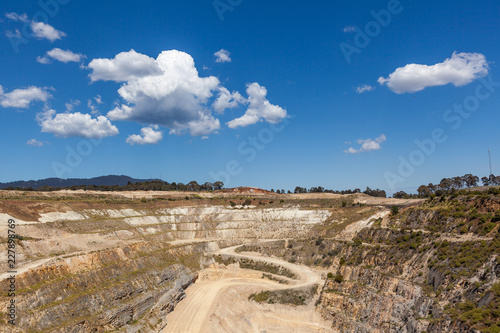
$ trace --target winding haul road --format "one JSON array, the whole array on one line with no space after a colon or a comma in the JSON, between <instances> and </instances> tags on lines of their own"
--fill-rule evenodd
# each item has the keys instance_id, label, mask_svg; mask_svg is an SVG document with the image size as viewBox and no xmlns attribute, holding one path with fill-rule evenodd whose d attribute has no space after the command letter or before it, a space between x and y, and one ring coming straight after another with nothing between
<instances>
[{"instance_id":1,"label":"winding haul road","mask_svg":"<svg viewBox=\"0 0 500 333\"><path fill-rule=\"evenodd\" d=\"M223 278L213 281L198 281L186 290L187 297L179 303L171 313L167 315L167 325L162 332L167 333L224 332L261 332L256 323L248 323L248 318L233 318L233 322L239 320L248 324L234 327L230 330L219 327L215 331L213 327L214 321L226 321L228 316L236 316L238 311L243 314L256 310L247 299L250 293L264 290L273 290L312 286L317 284L321 286L323 282L320 275L313 270L305 266L293 264L276 258L265 257L254 253L236 253L235 249L239 246L234 246L217 251L216 254L262 261L268 263L281 266L293 272L297 277L289 284L285 285L261 278L261 272L251 275L237 277ZM257 315L252 314L253 318L259 318L266 317L266 322L272 321L276 323L283 322L284 326L291 325L298 329L293 332L332 332L327 322L320 323L316 322L319 314L312 313L304 318L295 317L293 312L302 311L314 311L313 305L306 309L289 306L290 311L283 311L283 305L275 305L281 308L282 312L274 313L266 303L267 308ZM217 317L215 313L220 306L226 306L228 310L222 313L222 319Z\"/></svg>"}]
</instances>

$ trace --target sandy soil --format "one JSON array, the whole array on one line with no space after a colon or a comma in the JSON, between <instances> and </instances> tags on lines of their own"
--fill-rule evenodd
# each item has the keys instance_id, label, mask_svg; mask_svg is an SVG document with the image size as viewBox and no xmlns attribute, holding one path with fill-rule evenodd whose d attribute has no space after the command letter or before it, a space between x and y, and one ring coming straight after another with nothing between
<instances>
[{"instance_id":1,"label":"sandy soil","mask_svg":"<svg viewBox=\"0 0 500 333\"><path fill-rule=\"evenodd\" d=\"M262 272L241 269L236 265L231 265L224 269L216 265L201 272L199 281L187 289L187 297L177 305L174 311L167 316L167 325L163 332L173 332L177 333L188 332L284 332L334 332L330 327L330 323L324 321L314 309L313 300L308 305L299 307L282 305L258 304L248 300L248 296L252 293L264 290L271 290L310 286L317 284L322 286L323 282L319 273L307 267L290 263L279 259L266 257L253 253L242 253L238 254L234 252L235 247L231 247L216 252L219 254L262 261L283 266L296 274L297 279L289 285L281 285L273 281L262 279Z\"/></svg>"}]
</instances>

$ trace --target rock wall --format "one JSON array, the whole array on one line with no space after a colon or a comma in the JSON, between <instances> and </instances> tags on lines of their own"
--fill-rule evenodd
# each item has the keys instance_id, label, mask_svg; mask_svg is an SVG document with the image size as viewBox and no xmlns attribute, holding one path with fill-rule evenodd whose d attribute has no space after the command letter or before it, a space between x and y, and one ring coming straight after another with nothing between
<instances>
[{"instance_id":1,"label":"rock wall","mask_svg":"<svg viewBox=\"0 0 500 333\"><path fill-rule=\"evenodd\" d=\"M166 326L166 316L185 295L184 290L196 280L198 270L212 263L209 254L221 248L257 239L305 236L311 228L327 219L330 213L325 210L312 210L296 208L235 208L223 206L147 207L135 205L93 209L91 203L80 204L46 202L29 204L3 203L4 211L0 211L1 220L15 218L17 225L17 233L21 236L16 249L18 272L16 279L17 326L13 328L0 320L0 332L103 332L113 330L132 332L157 332ZM5 310L10 298L6 297L9 283L4 279L0 285L0 308ZM7 242L0 244L0 266L5 272L7 259ZM7 234L6 226L1 226L0 234Z\"/></svg>"},{"instance_id":2,"label":"rock wall","mask_svg":"<svg viewBox=\"0 0 500 333\"><path fill-rule=\"evenodd\" d=\"M61 258L55 262L42 265L29 270L17 276L17 327L22 331L34 330L48 332L98 332L120 328L141 319L141 325L156 329L165 325L162 319L184 296L184 290L197 278L196 269L190 268L198 265L205 252L218 248L216 244L203 243L179 247L165 247L152 243L135 245L92 253ZM7 306L8 299L3 296L0 305L3 309ZM6 294L7 286L2 283L2 294ZM4 331L8 331L8 327L3 326Z\"/></svg>"}]
</instances>

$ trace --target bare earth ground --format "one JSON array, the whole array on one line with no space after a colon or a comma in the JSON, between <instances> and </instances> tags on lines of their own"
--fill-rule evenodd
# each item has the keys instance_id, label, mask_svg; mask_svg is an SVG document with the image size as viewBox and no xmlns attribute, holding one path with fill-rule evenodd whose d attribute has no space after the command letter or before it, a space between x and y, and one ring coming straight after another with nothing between
<instances>
[{"instance_id":1,"label":"bare earth ground","mask_svg":"<svg viewBox=\"0 0 500 333\"><path fill-rule=\"evenodd\" d=\"M224 208L233 193L210 192L108 192L82 191L34 192L0 191L0 220L16 218L17 232L32 239L27 241L24 249L27 255L18 255L17 272L21 274L37 267L54 265L55 261L90 252L125 246L141 241L155 225L149 219L156 219L155 209L179 207L186 210L184 219L155 221L163 225L176 225L172 230L177 230L177 224L193 225L185 239L177 239L173 236L162 239L173 246L227 239L226 234L234 238L233 229L213 231L194 230L194 225L200 224L199 228L203 228L203 214L210 216L211 212L191 214L201 214L198 220L186 212L194 206L200 205L204 210L214 200L184 200L184 196L211 198L223 197L227 199L214 202ZM323 285L325 272L294 264L275 258L264 257L256 253L235 253L234 246L214 253L223 255L262 261L287 268L298 277L288 285L262 278L262 272L238 268L238 264L226 266L214 265L200 272L198 281L186 290L187 297L177 305L174 311L167 316L168 323L163 332L279 332L332 332L331 323L322 319L314 306L317 295L307 305L295 306L276 304L260 304L248 299L250 294L268 290L276 290ZM308 194L245 194L245 196L276 200L281 198L288 200L318 199L323 208L322 199L334 200L338 199L370 205L379 205L387 207L396 204L400 206L418 204L422 200L410 200L375 198L363 194L343 195L326 193ZM371 217L352 223L339 237L350 240L358 230L371 224L377 218L386 218L388 211L382 209ZM216 223L248 223L245 210L236 209L225 213L231 218ZM157 197L169 198L173 197L182 199L158 201L154 205L138 199L131 208L126 201L113 202L115 198L139 199ZM272 228L258 235L275 240L296 235L274 233ZM295 218L280 214L263 217L267 224ZM310 225L317 219L324 220L328 216L310 216L298 224ZM298 203L297 207L302 205L308 214L312 212L308 207L315 207L316 201ZM99 231L87 230L81 224L82 220L86 223L94 223ZM243 238L248 242L245 227L236 227L243 234L234 239ZM232 217L235 213L242 214L241 221L233 222ZM0 225L0 234L6 234L7 225ZM7 274L0 274L0 281L7 278ZM105 228L101 223L106 223L110 225ZM113 199L108 202L103 197Z\"/></svg>"},{"instance_id":2,"label":"bare earth ground","mask_svg":"<svg viewBox=\"0 0 500 333\"><path fill-rule=\"evenodd\" d=\"M139 199L144 198L149 199L157 197L179 197L196 195L203 198L213 198L218 197L229 198L238 195L242 195L250 197L276 198L291 199L329 199L352 198L354 201L371 205L406 205L415 204L425 201L425 199L401 199L373 197L363 194L351 194L345 195L330 193L314 193L292 194L283 194L249 193L236 193L216 191L212 192L191 192L169 191L130 191L108 192L99 191L67 190L61 190L53 192L40 192L10 191L0 191L0 196L7 196L16 195L30 197L59 197L90 195L99 196L120 197L132 199Z\"/></svg>"},{"instance_id":3,"label":"bare earth ground","mask_svg":"<svg viewBox=\"0 0 500 333\"><path fill-rule=\"evenodd\" d=\"M247 299L250 294L264 290L272 290L319 285L323 283L320 273L310 268L294 264L275 258L264 257L254 253L242 253L238 254L234 252L235 246L215 252L219 254L262 261L284 267L296 274L297 280L289 285L282 285L276 282L262 279L262 272L240 269L237 264L230 265L226 269L222 269L217 265L201 272L199 281L187 289L187 297L177 305L174 311L167 316L167 326L162 332L269 332L334 332L330 327L330 323L324 321L314 308L314 300L304 306L289 306L273 304L258 304Z\"/></svg>"}]
</instances>

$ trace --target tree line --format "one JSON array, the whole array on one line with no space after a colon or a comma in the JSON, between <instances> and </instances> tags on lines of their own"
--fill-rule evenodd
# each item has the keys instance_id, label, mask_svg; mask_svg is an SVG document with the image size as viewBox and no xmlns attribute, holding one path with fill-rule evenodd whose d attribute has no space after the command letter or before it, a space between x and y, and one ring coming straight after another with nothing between
<instances>
[{"instance_id":1,"label":"tree line","mask_svg":"<svg viewBox=\"0 0 500 333\"><path fill-rule=\"evenodd\" d=\"M402 190L393 195L394 198L428 197L434 194L439 195L450 192L467 188L478 187L481 181L483 186L500 186L500 176L496 176L492 174L487 177L482 177L481 179L477 176L470 174L465 174L467 175L448 178L443 178L438 185L430 183L427 185L421 185L417 190L417 194L408 194Z\"/></svg>"},{"instance_id":2,"label":"tree line","mask_svg":"<svg viewBox=\"0 0 500 333\"><path fill-rule=\"evenodd\" d=\"M128 182L128 184L123 186L117 185L80 185L65 187L54 187L46 185L37 189L34 189L30 187L26 188L12 187L5 188L5 190L36 191L56 191L64 189L72 190L101 191L208 191L219 190L224 187L224 183L220 181L213 182L206 182L202 184L198 184L196 181L192 181L187 184L173 182L171 183L159 180L152 180L154 181L136 182Z\"/></svg>"},{"instance_id":3,"label":"tree line","mask_svg":"<svg viewBox=\"0 0 500 333\"><path fill-rule=\"evenodd\" d=\"M75 190L114 191L191 191L195 192L220 190L224 188L224 183L220 181L212 182L207 182L200 184L196 181L192 181L186 184L173 182L171 183L160 180L151 180L153 181L135 182L128 182L125 186L115 185L79 185L64 187L52 187L47 185L36 189L31 188L11 187L5 188L5 190L36 191L56 191L64 189ZM471 174L466 175L449 178L443 178L439 184L435 184L421 185L417 190L417 194L409 194L403 191L396 192L393 196L395 198L422 198L430 196L434 194L438 195L466 188L478 187L481 181L483 186L500 186L500 176L491 175L480 178ZM331 190L320 186L308 188L297 186L293 193L319 193L352 194L361 193L376 197L387 197L385 190L366 188L363 192L359 188L344 190ZM280 194L291 193L291 191L277 190L272 189L271 191Z\"/></svg>"},{"instance_id":4,"label":"tree line","mask_svg":"<svg viewBox=\"0 0 500 333\"><path fill-rule=\"evenodd\" d=\"M365 191L361 192L362 191L358 188L351 190L352 189L339 191L340 190L329 190L324 188L320 186L316 187L312 187L309 189L303 187L299 187L297 186L294 191L294 193L323 193L346 194L350 194L363 193L371 196L378 197L387 197L385 192L384 190L376 189L372 189L368 187L367 187Z\"/></svg>"}]
</instances>

